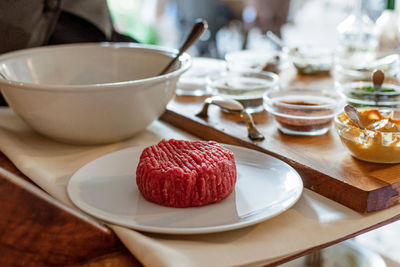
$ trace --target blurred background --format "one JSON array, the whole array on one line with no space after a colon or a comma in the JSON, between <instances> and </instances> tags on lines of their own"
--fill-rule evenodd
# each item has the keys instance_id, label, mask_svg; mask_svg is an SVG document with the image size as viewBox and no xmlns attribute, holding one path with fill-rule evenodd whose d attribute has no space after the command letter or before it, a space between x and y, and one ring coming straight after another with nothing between
<instances>
[{"instance_id":1,"label":"blurred background","mask_svg":"<svg viewBox=\"0 0 400 267\"><path fill-rule=\"evenodd\" d=\"M287 45L293 46L305 43L323 45L334 47L338 40L337 27L354 9L356 3L361 1L365 11L372 20L376 21L386 7L387 0L239 0L205 0L199 1L189 0L108 0L108 4L112 14L113 23L118 31L134 37L142 43L164 45L172 47L178 47L191 27L194 20L199 17L204 18L209 22L209 28L195 47L191 49L190 54L196 56L205 56L222 59L227 52L245 49L271 49L272 44L265 35L266 31L271 31L282 38Z\"/></svg>"}]
</instances>

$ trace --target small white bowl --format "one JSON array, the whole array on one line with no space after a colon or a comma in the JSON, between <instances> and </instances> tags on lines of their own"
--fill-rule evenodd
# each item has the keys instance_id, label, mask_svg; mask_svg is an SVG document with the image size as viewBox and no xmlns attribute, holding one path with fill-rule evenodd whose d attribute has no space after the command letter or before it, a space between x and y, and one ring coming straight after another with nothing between
<instances>
[{"instance_id":1,"label":"small white bowl","mask_svg":"<svg viewBox=\"0 0 400 267\"><path fill-rule=\"evenodd\" d=\"M169 73L159 76L158 74L176 54L177 51L154 46L123 43L94 43L90 44L59 45L22 50L5 54L0 56L0 71L8 80L0 79L0 89L11 108L29 125L39 133L62 142L77 144L97 144L108 143L125 139L144 129L164 112L167 104L173 97L178 79L190 67L191 61L189 54L184 54L171 69Z\"/></svg>"}]
</instances>

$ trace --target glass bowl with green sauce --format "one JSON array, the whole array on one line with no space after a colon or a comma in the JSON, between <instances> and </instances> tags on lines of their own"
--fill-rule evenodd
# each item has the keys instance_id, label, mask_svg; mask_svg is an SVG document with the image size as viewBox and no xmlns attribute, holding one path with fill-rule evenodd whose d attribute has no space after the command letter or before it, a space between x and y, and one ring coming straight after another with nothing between
<instances>
[{"instance_id":1,"label":"glass bowl with green sauce","mask_svg":"<svg viewBox=\"0 0 400 267\"><path fill-rule=\"evenodd\" d=\"M395 84L391 83L383 83L381 88L379 91L375 91L372 82L358 81L360 82L351 82L339 85L339 89L346 97L348 103L356 107L383 107L400 108L400 85Z\"/></svg>"},{"instance_id":2,"label":"glass bowl with green sauce","mask_svg":"<svg viewBox=\"0 0 400 267\"><path fill-rule=\"evenodd\" d=\"M274 73L270 72L244 71L228 71L226 72L222 72L209 77L208 82L208 89L216 95L226 96L241 102L244 107L248 112L253 113L264 111L263 102L263 97L264 93L270 90L275 90L279 89L279 76Z\"/></svg>"}]
</instances>

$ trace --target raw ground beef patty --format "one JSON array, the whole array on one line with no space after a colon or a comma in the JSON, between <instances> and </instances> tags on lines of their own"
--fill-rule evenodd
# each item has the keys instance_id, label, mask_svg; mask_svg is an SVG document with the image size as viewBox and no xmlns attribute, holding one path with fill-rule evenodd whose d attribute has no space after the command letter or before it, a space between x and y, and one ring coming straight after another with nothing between
<instances>
[{"instance_id":1,"label":"raw ground beef patty","mask_svg":"<svg viewBox=\"0 0 400 267\"><path fill-rule=\"evenodd\" d=\"M233 152L213 141L191 141L175 140L163 140L155 145L145 148L141 155L139 163L136 172L136 180L139 190L146 199L161 205L175 207L184 207L199 206L220 201L229 196L233 190L236 182L236 169Z\"/></svg>"}]
</instances>

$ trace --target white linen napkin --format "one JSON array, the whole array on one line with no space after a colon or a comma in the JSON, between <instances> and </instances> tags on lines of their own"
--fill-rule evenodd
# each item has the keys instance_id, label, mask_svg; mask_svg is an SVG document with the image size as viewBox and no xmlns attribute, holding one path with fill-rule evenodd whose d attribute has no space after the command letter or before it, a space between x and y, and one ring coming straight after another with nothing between
<instances>
[{"instance_id":1,"label":"white linen napkin","mask_svg":"<svg viewBox=\"0 0 400 267\"><path fill-rule=\"evenodd\" d=\"M294 207L280 215L257 225L238 230L211 234L189 235L166 235L142 233L119 226L109 225L132 253L146 266L229 266L266 264L278 258L344 237L382 221L391 218L400 213L400 205L377 213L366 215L360 214L312 192L306 189L303 195ZM159 121L155 121L147 130L126 141L102 146L76 146L63 144L53 141L35 133L8 108L0 108L0 150L29 178L55 198L68 205L74 207L67 195L66 190L69 179L75 171L87 163L107 153L131 146L155 144L163 138L190 139L194 137Z\"/></svg>"}]
</instances>

